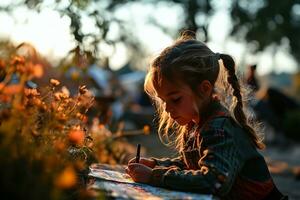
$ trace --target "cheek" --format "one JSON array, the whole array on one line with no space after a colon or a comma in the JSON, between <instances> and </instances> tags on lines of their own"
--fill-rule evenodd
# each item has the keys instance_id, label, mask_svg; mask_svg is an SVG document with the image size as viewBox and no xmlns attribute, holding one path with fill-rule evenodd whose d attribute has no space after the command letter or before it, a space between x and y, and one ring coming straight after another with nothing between
<instances>
[{"instance_id":1,"label":"cheek","mask_svg":"<svg viewBox=\"0 0 300 200\"><path fill-rule=\"evenodd\" d=\"M200 100L198 101L194 100L193 103L189 104L192 105L191 108L191 113L193 120L197 122L199 121L199 117L202 110L203 110L203 106Z\"/></svg>"},{"instance_id":2,"label":"cheek","mask_svg":"<svg viewBox=\"0 0 300 200\"><path fill-rule=\"evenodd\" d=\"M195 101L193 104L193 109L196 115L197 114L198 116L199 113L199 109L200 111L199 106Z\"/></svg>"},{"instance_id":3,"label":"cheek","mask_svg":"<svg viewBox=\"0 0 300 200\"><path fill-rule=\"evenodd\" d=\"M195 121L198 121L199 117L199 113L198 108L196 109L195 107L191 112L192 119Z\"/></svg>"},{"instance_id":4,"label":"cheek","mask_svg":"<svg viewBox=\"0 0 300 200\"><path fill-rule=\"evenodd\" d=\"M188 99L188 101L184 102L181 106L182 109L184 113L190 117L194 117L199 115L199 111L197 103L194 101L191 100L193 99Z\"/></svg>"}]
</instances>

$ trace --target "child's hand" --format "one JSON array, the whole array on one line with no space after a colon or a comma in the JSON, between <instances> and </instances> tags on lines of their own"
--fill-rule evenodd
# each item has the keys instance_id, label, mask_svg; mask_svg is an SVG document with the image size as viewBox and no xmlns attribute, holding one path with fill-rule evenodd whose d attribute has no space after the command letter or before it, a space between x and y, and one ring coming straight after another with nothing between
<instances>
[{"instance_id":1,"label":"child's hand","mask_svg":"<svg viewBox=\"0 0 300 200\"><path fill-rule=\"evenodd\" d=\"M154 168L156 164L156 162L152 159L150 159L142 157L142 159L141 157L139 163L148 166L146 167ZM132 163L136 163L136 158L132 158L128 163L128 165Z\"/></svg>"},{"instance_id":2,"label":"child's hand","mask_svg":"<svg viewBox=\"0 0 300 200\"><path fill-rule=\"evenodd\" d=\"M149 183L150 181L152 170L151 168L139 163L131 163L133 164L129 164L127 169L126 170L126 171L131 177L135 182L145 183Z\"/></svg>"}]
</instances>

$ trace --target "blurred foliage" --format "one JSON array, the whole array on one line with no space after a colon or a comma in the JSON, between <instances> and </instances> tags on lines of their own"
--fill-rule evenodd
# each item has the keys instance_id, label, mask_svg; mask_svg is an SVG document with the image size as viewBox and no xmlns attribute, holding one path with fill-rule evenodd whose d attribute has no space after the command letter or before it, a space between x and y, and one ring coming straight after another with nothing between
<instances>
[{"instance_id":1,"label":"blurred foliage","mask_svg":"<svg viewBox=\"0 0 300 200\"><path fill-rule=\"evenodd\" d=\"M215 12L213 4L212 6L212 1L208 0L163 0L159 2L164 2L176 5L179 5L183 10L183 24L179 24L179 30L175 33L170 31L165 27L161 25L160 26L160 22L153 19L150 20L151 22L159 27L166 33L172 36L173 36L177 37L178 31L187 29L195 32L199 34L200 39L205 42L207 42L209 38L208 35L208 28L210 21L211 17ZM144 2L150 2L154 4L158 2L154 0L150 1L152 0Z\"/></svg>"},{"instance_id":2,"label":"blurred foliage","mask_svg":"<svg viewBox=\"0 0 300 200\"><path fill-rule=\"evenodd\" d=\"M95 119L92 124L88 124L87 110L93 106L94 97L85 86L80 86L76 95L71 96L67 88L61 85L57 79L51 79L48 86L44 88L30 88L25 84L30 80L44 75L43 67L31 60L32 56L20 45L16 49L12 46L7 46L6 56L0 58L0 165L1 171L0 186L1 196L12 199L90 199L93 195L85 187L89 165L94 162L114 164L127 162L134 154L136 148L123 139L129 134L124 132L122 125L115 133L108 130L105 124L101 124ZM150 132L147 128L143 130L136 130L135 134L142 134Z\"/></svg>"},{"instance_id":3,"label":"blurred foliage","mask_svg":"<svg viewBox=\"0 0 300 200\"><path fill-rule=\"evenodd\" d=\"M183 9L182 24L178 25L179 29L189 29L198 33L202 40L206 42L209 39L208 34L208 28L211 17L216 12L216 2L209 0L164 0L160 1L152 0L105 0L101 1L97 0L72 0L68 1L60 0L56 0L50 4L40 0L22 0L15 3L0 7L0 11L11 12L24 5L28 8L39 12L45 8L55 10L63 17L70 19L70 29L77 44L75 48L79 47L82 52L89 51L97 58L99 50L99 44L104 43L114 46L118 43L126 44L127 48L133 52L131 56L137 59L141 58L140 54L144 54L143 49L135 35L134 29L123 20L116 17L114 13L117 9L135 3L144 3L158 6L162 3L173 5L178 5ZM300 62L300 44L298 36L300 31L300 0L288 0L275 3L270 0L240 0L232 0L229 4L231 5L230 12L233 23L232 34L242 39L253 43L256 51L262 50L271 45L278 46L284 44L290 45L292 55ZM166 33L172 36L177 36L177 30L171 30L154 17L148 16L150 22L158 27ZM83 32L82 26L86 17L93 23L95 31L91 32ZM107 37L112 29L117 30L117 34L112 38ZM273 51L276 52L276 47Z\"/></svg>"},{"instance_id":4,"label":"blurred foliage","mask_svg":"<svg viewBox=\"0 0 300 200\"><path fill-rule=\"evenodd\" d=\"M241 0L243 1L236 0L232 0L231 17L233 21L233 25L232 34L240 38L249 42L255 42L258 51L262 50L271 45L280 46L285 39L288 39L292 54L299 63L300 59L300 39L298 36L300 33L300 0L288 0L275 2L271 0Z\"/></svg>"},{"instance_id":5,"label":"blurred foliage","mask_svg":"<svg viewBox=\"0 0 300 200\"><path fill-rule=\"evenodd\" d=\"M98 45L104 43L114 48L116 44L121 43L125 44L129 52L132 51L132 57L140 58L143 51L139 42L134 36L133 31L126 26L126 22L117 18L113 15L113 11L120 6L136 0L108 0L104 1L94 0L69 0L71 1L58 0L48 3L50 2L39 0L23 0L6 5L0 6L0 12L11 13L19 8L24 6L33 11L41 12L44 9L50 9L56 11L63 17L67 17L70 21L70 29L71 33L74 37L76 44L74 48L71 52L79 48L81 52L91 52L93 56L98 59L103 59ZM93 32L87 32L82 30L82 24L85 23L87 18L93 26ZM108 37L108 33L112 28L114 25L114 31L118 32L115 37Z\"/></svg>"},{"instance_id":6,"label":"blurred foliage","mask_svg":"<svg viewBox=\"0 0 300 200\"><path fill-rule=\"evenodd\" d=\"M25 6L29 9L39 12L45 9L51 9L59 12L62 17L66 17L70 19L70 29L76 43L74 50L79 47L82 52L87 51L91 51L94 57L98 56L100 42L113 46L118 43L122 43L126 45L128 49L134 52L131 56L137 59L141 58L140 54L144 54L143 49L134 33L134 28L127 25L125 21L119 19L114 16L114 11L131 3L142 3L154 5L158 3L156 0L144 0L140 1L134 0L105 0L101 1L97 0L73 0L67 1L61 0L57 0L51 3L39 0L22 0L15 3L0 7L0 11L4 11L9 13L14 11L19 7ZM213 13L212 5L210 0L163 0L160 2L163 2L182 7L184 16L183 24L179 24L179 29L189 29L194 31L200 33L204 41L208 41L208 28L210 17ZM172 32L168 31L168 28L163 26L160 22L149 16L149 21L153 24L159 27L168 34L177 37L177 30ZM87 33L82 30L82 25L87 17L93 24L93 28L96 30ZM108 35L112 28L118 32L114 38L109 38Z\"/></svg>"}]
</instances>

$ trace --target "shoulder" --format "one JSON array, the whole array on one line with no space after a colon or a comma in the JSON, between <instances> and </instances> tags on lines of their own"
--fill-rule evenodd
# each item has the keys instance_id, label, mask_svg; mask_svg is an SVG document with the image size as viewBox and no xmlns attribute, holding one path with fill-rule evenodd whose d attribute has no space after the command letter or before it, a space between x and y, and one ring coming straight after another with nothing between
<instances>
[{"instance_id":1,"label":"shoulder","mask_svg":"<svg viewBox=\"0 0 300 200\"><path fill-rule=\"evenodd\" d=\"M222 129L231 121L231 117L227 116L219 116L221 117L216 117L209 120L204 127L204 129Z\"/></svg>"},{"instance_id":2,"label":"shoulder","mask_svg":"<svg viewBox=\"0 0 300 200\"><path fill-rule=\"evenodd\" d=\"M214 118L207 123L200 133L204 143L206 143L209 145L216 143L228 144L226 146L239 149L238 151L245 157L251 157L257 155L257 151L256 148L253 143L246 131L231 117L227 116L224 116L220 117Z\"/></svg>"},{"instance_id":3,"label":"shoulder","mask_svg":"<svg viewBox=\"0 0 300 200\"><path fill-rule=\"evenodd\" d=\"M213 145L217 143L222 143L226 141L228 142L230 139L231 143L233 138L231 132L230 130L229 132L231 126L230 117L224 116L220 117L218 117L210 119L208 122L206 122L204 126L200 129L200 133L199 136L200 136L204 146L208 145Z\"/></svg>"},{"instance_id":4,"label":"shoulder","mask_svg":"<svg viewBox=\"0 0 300 200\"><path fill-rule=\"evenodd\" d=\"M204 136L207 134L211 135L213 133L217 134L221 132L231 132L230 130L232 129L236 126L231 117L227 116L219 116L221 117L217 117L213 118L206 122L206 124L202 127L201 131L201 135Z\"/></svg>"},{"instance_id":5,"label":"shoulder","mask_svg":"<svg viewBox=\"0 0 300 200\"><path fill-rule=\"evenodd\" d=\"M203 128L202 131L203 133L208 132L220 132L220 131L225 133L229 136L242 135L247 135L244 130L232 117L228 116L219 116L221 117L216 117L209 120Z\"/></svg>"},{"instance_id":6,"label":"shoulder","mask_svg":"<svg viewBox=\"0 0 300 200\"><path fill-rule=\"evenodd\" d=\"M206 138L217 138L220 140L230 140L234 143L236 144L243 143L248 143L251 141L248 135L244 130L232 117L228 116L219 116L221 117L217 117L213 118L207 122L201 130L200 133L201 137L205 139Z\"/></svg>"}]
</instances>

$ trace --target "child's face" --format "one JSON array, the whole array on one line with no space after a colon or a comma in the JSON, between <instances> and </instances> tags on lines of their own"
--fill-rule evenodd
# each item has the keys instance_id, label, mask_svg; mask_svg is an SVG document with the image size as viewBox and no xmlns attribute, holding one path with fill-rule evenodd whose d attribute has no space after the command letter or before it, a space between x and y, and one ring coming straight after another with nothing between
<instances>
[{"instance_id":1,"label":"child's face","mask_svg":"<svg viewBox=\"0 0 300 200\"><path fill-rule=\"evenodd\" d=\"M166 80L162 80L161 86L156 88L158 95L158 96L165 104L165 109L167 113L169 113L170 117L176 121L177 123L181 125L185 125L192 121L196 123L200 122L199 121L199 112L198 110L200 101L196 101L195 96L193 92L188 85L184 84L180 84L180 88L178 85L172 84L172 82Z\"/></svg>"}]
</instances>

